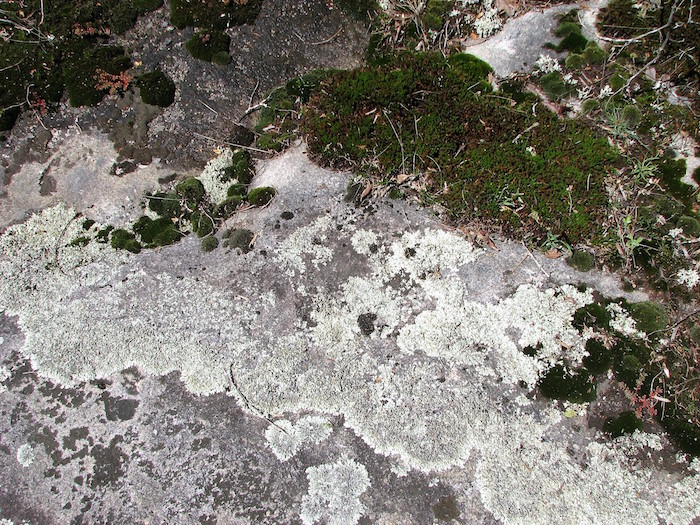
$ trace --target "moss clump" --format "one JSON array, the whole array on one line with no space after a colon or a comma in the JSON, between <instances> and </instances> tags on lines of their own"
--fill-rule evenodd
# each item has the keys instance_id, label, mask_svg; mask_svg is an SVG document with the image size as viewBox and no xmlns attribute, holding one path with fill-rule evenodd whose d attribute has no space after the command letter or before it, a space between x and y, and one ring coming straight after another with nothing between
<instances>
[{"instance_id":1,"label":"moss clump","mask_svg":"<svg viewBox=\"0 0 700 525\"><path fill-rule=\"evenodd\" d=\"M622 77L619 73L615 73L609 78L608 82L610 86L613 91L617 91L621 89L626 85L626 81L624 77Z\"/></svg>"},{"instance_id":2,"label":"moss clump","mask_svg":"<svg viewBox=\"0 0 700 525\"><path fill-rule=\"evenodd\" d=\"M632 0L612 0L608 5L600 10L598 16L597 21L598 29L606 36L618 38L629 38L640 34L648 25L644 19L639 16L639 10L635 9Z\"/></svg>"},{"instance_id":3,"label":"moss clump","mask_svg":"<svg viewBox=\"0 0 700 525\"><path fill-rule=\"evenodd\" d=\"M583 360L582 364L591 374L596 375L604 373L609 370L611 363L611 352L601 341L591 338L586 343L586 350L588 354Z\"/></svg>"},{"instance_id":4,"label":"moss clump","mask_svg":"<svg viewBox=\"0 0 700 525\"><path fill-rule=\"evenodd\" d=\"M582 110L583 114L588 114L596 110L600 107L600 102L596 99L585 99L582 104Z\"/></svg>"},{"instance_id":5,"label":"moss clump","mask_svg":"<svg viewBox=\"0 0 700 525\"><path fill-rule=\"evenodd\" d=\"M580 54L572 53L567 56L565 61L565 65L567 69L580 69L584 65L585 61L584 57Z\"/></svg>"},{"instance_id":6,"label":"moss clump","mask_svg":"<svg viewBox=\"0 0 700 525\"><path fill-rule=\"evenodd\" d=\"M109 91L109 87L100 88L98 77L101 70L110 75L119 75L130 67L131 63L121 47L113 46L87 48L80 56L70 60L63 66L63 73L71 106L93 106L100 102L105 94Z\"/></svg>"},{"instance_id":7,"label":"moss clump","mask_svg":"<svg viewBox=\"0 0 700 525\"><path fill-rule=\"evenodd\" d=\"M70 246L79 247L83 247L89 244L91 240L89 237L81 236L74 239L70 242Z\"/></svg>"},{"instance_id":8,"label":"moss clump","mask_svg":"<svg viewBox=\"0 0 700 525\"><path fill-rule=\"evenodd\" d=\"M340 8L354 17L364 20L368 19L371 15L371 13L378 11L378 6L376 0L337 0L337 4Z\"/></svg>"},{"instance_id":9,"label":"moss clump","mask_svg":"<svg viewBox=\"0 0 700 525\"><path fill-rule=\"evenodd\" d=\"M133 253L140 253L141 249L141 244L136 239L134 233L128 231L124 229L116 229L111 232L110 244L114 249L123 249Z\"/></svg>"},{"instance_id":10,"label":"moss clump","mask_svg":"<svg viewBox=\"0 0 700 525\"><path fill-rule=\"evenodd\" d=\"M193 57L209 62L211 62L215 54L224 53L228 55L230 44L230 37L222 32L214 30L205 30L196 33L185 43L185 47Z\"/></svg>"},{"instance_id":11,"label":"moss clump","mask_svg":"<svg viewBox=\"0 0 700 525\"><path fill-rule=\"evenodd\" d=\"M540 78L539 83L542 88L549 98L555 100L564 96L571 90L564 81L560 72L556 71L553 71Z\"/></svg>"},{"instance_id":12,"label":"moss clump","mask_svg":"<svg viewBox=\"0 0 700 525\"><path fill-rule=\"evenodd\" d=\"M682 228L683 232L686 236L692 237L696 237L700 236L700 223L695 217L687 216L681 216L677 222L677 227Z\"/></svg>"},{"instance_id":13,"label":"moss clump","mask_svg":"<svg viewBox=\"0 0 700 525\"><path fill-rule=\"evenodd\" d=\"M201 212L194 212L191 217L191 222L193 231L201 238L209 235L214 232L215 226L212 218L209 214Z\"/></svg>"},{"instance_id":14,"label":"moss clump","mask_svg":"<svg viewBox=\"0 0 700 525\"><path fill-rule=\"evenodd\" d=\"M659 177L662 185L669 195L679 200L688 208L692 205L694 188L681 180L685 175L687 168L686 159L680 159L676 160L666 157L664 157L657 162Z\"/></svg>"},{"instance_id":15,"label":"moss clump","mask_svg":"<svg viewBox=\"0 0 700 525\"><path fill-rule=\"evenodd\" d=\"M393 57L386 65L333 73L312 96L302 122L311 151L324 163L336 166L352 166L356 170L382 177L392 177L410 171L415 160L416 170L430 172L428 194L448 210L453 220L475 219L496 223L509 233L524 228L544 236L548 230L567 239L569 243L591 238L606 210L608 200L604 188L604 176L615 155L605 139L598 138L580 122L567 121L565 128L555 115L541 108L532 116L533 95L518 92L519 103L511 96L486 96L492 91L488 81L489 65L472 56L459 54L448 57L432 53L402 54Z\"/></svg>"},{"instance_id":16,"label":"moss clump","mask_svg":"<svg viewBox=\"0 0 700 525\"><path fill-rule=\"evenodd\" d=\"M665 416L659 420L668 434L672 442L680 449L684 452L696 456L700 456L700 427L694 422L688 421L687 417L683 417L671 406L667 406L665 412Z\"/></svg>"},{"instance_id":17,"label":"moss clump","mask_svg":"<svg viewBox=\"0 0 700 525\"><path fill-rule=\"evenodd\" d=\"M112 231L114 229L113 226L108 226L100 230L96 233L95 240L99 243L107 243L109 239L109 235Z\"/></svg>"},{"instance_id":18,"label":"moss clump","mask_svg":"<svg viewBox=\"0 0 700 525\"><path fill-rule=\"evenodd\" d=\"M421 18L424 27L429 30L439 31L442 27L444 23L444 17L448 9L449 5L445 0L428 0L423 11Z\"/></svg>"},{"instance_id":19,"label":"moss clump","mask_svg":"<svg viewBox=\"0 0 700 525\"><path fill-rule=\"evenodd\" d=\"M147 195L148 205L149 209L162 217L170 219L179 218L186 214L185 210L183 210L181 199L177 193L173 192L167 193L159 192L152 195Z\"/></svg>"},{"instance_id":20,"label":"moss clump","mask_svg":"<svg viewBox=\"0 0 700 525\"><path fill-rule=\"evenodd\" d=\"M221 66L227 65L231 63L232 59L228 52L229 51L221 50L214 53L211 58L211 62L218 65L223 65Z\"/></svg>"},{"instance_id":21,"label":"moss clump","mask_svg":"<svg viewBox=\"0 0 700 525\"><path fill-rule=\"evenodd\" d=\"M161 107L166 107L170 105L174 102L175 94L175 84L166 74L159 70L156 70L140 76L136 79L136 84L140 89L140 94L143 101L147 104L155 105Z\"/></svg>"},{"instance_id":22,"label":"moss clump","mask_svg":"<svg viewBox=\"0 0 700 525\"><path fill-rule=\"evenodd\" d=\"M205 192L204 186L200 180L194 177L190 177L176 184L175 191L180 198L184 199L190 209L194 209L200 202L204 196Z\"/></svg>"},{"instance_id":23,"label":"moss clump","mask_svg":"<svg viewBox=\"0 0 700 525\"><path fill-rule=\"evenodd\" d=\"M193 0L170 0L171 11L170 20L173 25L179 29L187 27L198 27L222 30L235 25L252 24L255 20L260 10L261 0L234 1L208 0L197 1Z\"/></svg>"},{"instance_id":24,"label":"moss clump","mask_svg":"<svg viewBox=\"0 0 700 525\"><path fill-rule=\"evenodd\" d=\"M240 197L240 201L241 200L246 197L247 193L247 184L241 184L237 183L230 186L227 191L227 197Z\"/></svg>"},{"instance_id":25,"label":"moss clump","mask_svg":"<svg viewBox=\"0 0 700 525\"><path fill-rule=\"evenodd\" d=\"M583 250L579 250L574 252L571 257L567 258L567 263L571 266L579 271L583 272L587 272L594 268L595 264L595 260L593 255L588 252Z\"/></svg>"},{"instance_id":26,"label":"moss clump","mask_svg":"<svg viewBox=\"0 0 700 525\"><path fill-rule=\"evenodd\" d=\"M605 306L597 302L594 302L587 305L576 310L573 320L573 326L582 331L584 327L592 327L606 330L610 328L609 323L611 319L610 315Z\"/></svg>"},{"instance_id":27,"label":"moss clump","mask_svg":"<svg viewBox=\"0 0 700 525\"><path fill-rule=\"evenodd\" d=\"M240 250L243 254L250 252L252 249L252 243L256 235L252 231L245 229L230 229L223 233L223 241L224 247Z\"/></svg>"},{"instance_id":28,"label":"moss clump","mask_svg":"<svg viewBox=\"0 0 700 525\"><path fill-rule=\"evenodd\" d=\"M664 308L660 305L650 301L635 303L630 306L630 314L635 321L637 329L649 334L663 330L668 326L669 319Z\"/></svg>"},{"instance_id":29,"label":"moss clump","mask_svg":"<svg viewBox=\"0 0 700 525\"><path fill-rule=\"evenodd\" d=\"M232 159L232 164L225 169L224 176L226 180L233 181L237 181L238 184L246 185L250 184L254 175L254 170L251 163L250 153L246 150L241 149L234 152Z\"/></svg>"},{"instance_id":30,"label":"moss clump","mask_svg":"<svg viewBox=\"0 0 700 525\"><path fill-rule=\"evenodd\" d=\"M306 74L300 77L295 78L288 81L285 87L286 91L289 96L298 98L302 104L307 103L312 93L329 74L327 70L318 70Z\"/></svg>"},{"instance_id":31,"label":"moss clump","mask_svg":"<svg viewBox=\"0 0 700 525\"><path fill-rule=\"evenodd\" d=\"M588 64L592 64L596 65L604 63L608 56L607 52L600 47L597 43L593 41L589 41L584 49L583 53L583 57Z\"/></svg>"},{"instance_id":32,"label":"moss clump","mask_svg":"<svg viewBox=\"0 0 700 525\"><path fill-rule=\"evenodd\" d=\"M20 107L13 107L0 112L0 131L7 131L12 129L20 113Z\"/></svg>"},{"instance_id":33,"label":"moss clump","mask_svg":"<svg viewBox=\"0 0 700 525\"><path fill-rule=\"evenodd\" d=\"M201 243L201 247L202 251L206 252L210 252L217 248L219 244L219 240L214 236L210 236L202 239Z\"/></svg>"},{"instance_id":34,"label":"moss clump","mask_svg":"<svg viewBox=\"0 0 700 525\"><path fill-rule=\"evenodd\" d=\"M85 219L82 224L82 228L87 231L87 230L91 229L95 222L93 219L91 219L87 218L89 219Z\"/></svg>"},{"instance_id":35,"label":"moss clump","mask_svg":"<svg viewBox=\"0 0 700 525\"><path fill-rule=\"evenodd\" d=\"M611 418L606 420L603 426L603 430L613 438L619 437L625 434L630 434L637 430L642 430L643 426L642 421L637 417L633 411L625 411L615 418Z\"/></svg>"},{"instance_id":36,"label":"moss clump","mask_svg":"<svg viewBox=\"0 0 700 525\"><path fill-rule=\"evenodd\" d=\"M622 119L624 120L625 124L629 129L633 130L637 128L641 122L642 114L638 107L630 104L623 107L621 114Z\"/></svg>"},{"instance_id":37,"label":"moss clump","mask_svg":"<svg viewBox=\"0 0 700 525\"><path fill-rule=\"evenodd\" d=\"M538 383L540 391L546 398L553 399L564 400L577 403L589 402L595 400L596 394L596 387L595 382L591 381L589 372L584 369L573 371L568 371L561 365L556 365L543 376Z\"/></svg>"},{"instance_id":38,"label":"moss clump","mask_svg":"<svg viewBox=\"0 0 700 525\"><path fill-rule=\"evenodd\" d=\"M165 246L173 244L177 242L182 238L182 234L178 231L172 220L165 218L160 218L153 220L147 216L142 216L133 224L133 232L140 236L141 242L150 247L157 246Z\"/></svg>"},{"instance_id":39,"label":"moss clump","mask_svg":"<svg viewBox=\"0 0 700 525\"><path fill-rule=\"evenodd\" d=\"M232 216L236 211L238 207L243 200L243 197L236 195L235 196L229 197L222 202L218 204L213 208L212 214L212 218L225 220Z\"/></svg>"},{"instance_id":40,"label":"moss clump","mask_svg":"<svg viewBox=\"0 0 700 525\"><path fill-rule=\"evenodd\" d=\"M276 193L275 189L271 187L260 187L252 190L248 193L247 198L248 202L253 205L258 206L263 206L269 203L275 195Z\"/></svg>"}]
</instances>

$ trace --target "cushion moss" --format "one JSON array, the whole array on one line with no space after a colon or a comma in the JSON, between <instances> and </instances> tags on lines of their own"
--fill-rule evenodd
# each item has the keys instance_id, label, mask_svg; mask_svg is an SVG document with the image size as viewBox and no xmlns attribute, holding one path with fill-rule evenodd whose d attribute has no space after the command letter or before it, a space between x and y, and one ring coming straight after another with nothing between
<instances>
[{"instance_id":1,"label":"cushion moss","mask_svg":"<svg viewBox=\"0 0 700 525\"><path fill-rule=\"evenodd\" d=\"M161 107L166 107L170 105L174 102L175 94L175 84L166 74L159 70L153 71L139 76L135 82L140 89L140 94L143 101L147 104L155 105Z\"/></svg>"},{"instance_id":2,"label":"cushion moss","mask_svg":"<svg viewBox=\"0 0 700 525\"><path fill-rule=\"evenodd\" d=\"M252 190L248 193L247 198L248 202L253 205L258 206L263 206L270 202L275 195L275 189L271 187L260 187Z\"/></svg>"}]
</instances>

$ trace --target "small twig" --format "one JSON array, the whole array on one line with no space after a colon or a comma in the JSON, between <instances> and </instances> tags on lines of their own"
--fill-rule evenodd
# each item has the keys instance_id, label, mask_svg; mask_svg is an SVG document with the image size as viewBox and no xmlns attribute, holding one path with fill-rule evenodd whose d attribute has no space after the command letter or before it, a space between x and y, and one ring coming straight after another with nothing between
<instances>
[{"instance_id":1,"label":"small twig","mask_svg":"<svg viewBox=\"0 0 700 525\"><path fill-rule=\"evenodd\" d=\"M0 68L0 72L2 72L15 67L21 64L25 59L26 58L22 58L20 61L14 64Z\"/></svg>"},{"instance_id":2,"label":"small twig","mask_svg":"<svg viewBox=\"0 0 700 525\"><path fill-rule=\"evenodd\" d=\"M524 246L527 251L529 255L539 268L545 276L549 277L551 276L547 273L531 251L527 246L524 241L521 241L523 246Z\"/></svg>"},{"instance_id":3,"label":"small twig","mask_svg":"<svg viewBox=\"0 0 700 525\"><path fill-rule=\"evenodd\" d=\"M215 114L216 115L218 116L218 112L202 100L199 100L200 103Z\"/></svg>"},{"instance_id":4,"label":"small twig","mask_svg":"<svg viewBox=\"0 0 700 525\"><path fill-rule=\"evenodd\" d=\"M334 39L342 32L343 28L342 25L332 36L322 41L316 42L312 42L311 45L321 45L326 44L330 42Z\"/></svg>"},{"instance_id":5,"label":"small twig","mask_svg":"<svg viewBox=\"0 0 700 525\"><path fill-rule=\"evenodd\" d=\"M274 152L257 148L234 143L217 139L196 132L192 132L195 136L221 144L227 145L232 147L244 149L261 153L269 154L273 155L277 152Z\"/></svg>"},{"instance_id":6,"label":"small twig","mask_svg":"<svg viewBox=\"0 0 700 525\"><path fill-rule=\"evenodd\" d=\"M233 369L234 365L230 364L229 383L229 391L233 391L243 403L245 408L257 415L267 420L271 424L286 434L287 434L287 431L268 417L263 411L252 405L245 395L242 392L236 383L234 377Z\"/></svg>"},{"instance_id":7,"label":"small twig","mask_svg":"<svg viewBox=\"0 0 700 525\"><path fill-rule=\"evenodd\" d=\"M513 144L517 144L517 143L523 135L527 133L533 129L539 126L539 121L538 121L533 124L517 135L512 141Z\"/></svg>"},{"instance_id":8,"label":"small twig","mask_svg":"<svg viewBox=\"0 0 700 525\"><path fill-rule=\"evenodd\" d=\"M257 79L256 80L256 84L249 98L249 108L253 106L253 100L256 94L260 84L260 82L259 78Z\"/></svg>"},{"instance_id":9,"label":"small twig","mask_svg":"<svg viewBox=\"0 0 700 525\"><path fill-rule=\"evenodd\" d=\"M25 96L27 105L33 110L34 114L38 121L40 123L44 130L48 129L43 122L40 115L37 111L32 105L29 99L29 97L30 89L35 85L30 83L27 87Z\"/></svg>"}]
</instances>

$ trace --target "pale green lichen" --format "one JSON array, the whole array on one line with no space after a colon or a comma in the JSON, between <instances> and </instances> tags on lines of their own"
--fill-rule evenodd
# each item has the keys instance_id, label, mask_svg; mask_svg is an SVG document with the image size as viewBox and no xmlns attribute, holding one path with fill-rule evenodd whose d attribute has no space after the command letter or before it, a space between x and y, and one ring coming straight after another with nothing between
<instances>
[{"instance_id":1,"label":"pale green lichen","mask_svg":"<svg viewBox=\"0 0 700 525\"><path fill-rule=\"evenodd\" d=\"M228 189L235 181L227 180L225 169L231 165L233 157L233 151L229 148L224 148L218 156L208 162L201 174L196 178L201 181L209 200L213 204L219 204L228 198Z\"/></svg>"},{"instance_id":2,"label":"pale green lichen","mask_svg":"<svg viewBox=\"0 0 700 525\"><path fill-rule=\"evenodd\" d=\"M306 472L309 483L308 493L302 498L302 508L300 516L304 525L311 525L321 523L329 525L355 525L365 511L364 505L360 501L360 497L370 486L369 477L365 466L345 456L336 462L308 468Z\"/></svg>"},{"instance_id":3,"label":"pale green lichen","mask_svg":"<svg viewBox=\"0 0 700 525\"><path fill-rule=\"evenodd\" d=\"M17 461L25 468L30 466L34 462L35 458L35 454L33 448L30 444L26 443L18 448L16 455Z\"/></svg>"},{"instance_id":4,"label":"pale green lichen","mask_svg":"<svg viewBox=\"0 0 700 525\"><path fill-rule=\"evenodd\" d=\"M327 419L317 416L308 416L300 418L295 424L285 419L276 421L267 428L265 435L268 444L279 460L286 461L293 457L303 446L309 443L318 443L329 437L332 432L332 426Z\"/></svg>"}]
</instances>

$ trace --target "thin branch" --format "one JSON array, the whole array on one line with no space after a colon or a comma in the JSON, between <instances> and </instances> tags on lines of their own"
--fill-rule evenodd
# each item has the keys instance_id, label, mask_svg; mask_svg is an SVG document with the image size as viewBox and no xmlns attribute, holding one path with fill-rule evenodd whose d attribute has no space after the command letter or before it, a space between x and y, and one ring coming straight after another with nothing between
<instances>
[{"instance_id":1,"label":"thin branch","mask_svg":"<svg viewBox=\"0 0 700 525\"><path fill-rule=\"evenodd\" d=\"M193 132L194 135L200 138L212 141L221 144L227 145L232 147L244 149L261 153L272 154L276 153L270 151L257 148L234 143L217 139L195 132Z\"/></svg>"},{"instance_id":2,"label":"thin branch","mask_svg":"<svg viewBox=\"0 0 700 525\"><path fill-rule=\"evenodd\" d=\"M322 41L316 42L312 42L311 45L321 45L329 43L337 37L342 32L343 28L342 25L332 36Z\"/></svg>"}]
</instances>

